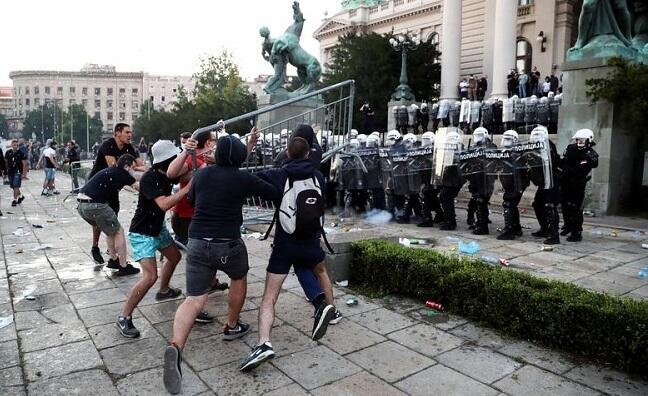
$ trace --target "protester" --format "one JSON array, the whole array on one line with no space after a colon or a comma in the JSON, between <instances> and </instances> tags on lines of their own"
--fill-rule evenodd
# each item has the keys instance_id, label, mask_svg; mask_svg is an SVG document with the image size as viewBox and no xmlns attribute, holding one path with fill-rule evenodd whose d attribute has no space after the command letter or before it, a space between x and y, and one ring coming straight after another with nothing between
<instances>
[{"instance_id":1,"label":"protester","mask_svg":"<svg viewBox=\"0 0 648 396\"><path fill-rule=\"evenodd\" d=\"M100 171L87 181L77 196L79 214L88 224L101 230L107 237L108 253L110 257L106 268L117 269L116 276L122 276L136 274L141 271L127 262L127 246L124 231L119 222L115 211L108 204L118 199L119 191L125 186L138 187L136 180L131 174L135 158L129 154L124 154L118 160L116 166L106 168Z\"/></svg>"},{"instance_id":2,"label":"protester","mask_svg":"<svg viewBox=\"0 0 648 396\"><path fill-rule=\"evenodd\" d=\"M79 186L78 179L78 171L80 168L80 155L78 149L79 149L74 140L70 140L67 144L67 148L65 162L69 163L69 172L72 178L73 190L78 190Z\"/></svg>"},{"instance_id":3,"label":"protester","mask_svg":"<svg viewBox=\"0 0 648 396\"><path fill-rule=\"evenodd\" d=\"M181 293L180 289L173 288L169 286L170 279L181 256L164 223L165 212L174 206L187 194L190 184L181 189L176 193L172 195L172 187L175 182L166 177L166 172L169 165L177 155L179 151L169 140L160 140L153 145L154 160L151 169L144 173L140 181L138 204L130 226L128 238L132 248L134 260L140 263L143 273L142 278L133 286L117 320L117 326L122 336L130 338L139 337L140 333L133 324L131 316L134 309L158 279L156 252L160 251L166 259L161 270L159 290L154 298L159 301L178 297Z\"/></svg>"},{"instance_id":4,"label":"protester","mask_svg":"<svg viewBox=\"0 0 648 396\"><path fill-rule=\"evenodd\" d=\"M10 187L13 191L13 199L11 205L14 207L23 202L24 198L20 190L22 180L22 176L25 170L24 152L19 149L18 144L18 140L14 139L11 142L11 149L7 151L2 162L2 166L4 171L6 161L6 171L8 178Z\"/></svg>"},{"instance_id":5,"label":"protester","mask_svg":"<svg viewBox=\"0 0 648 396\"><path fill-rule=\"evenodd\" d=\"M180 391L182 376L180 370L181 354L194 321L205 305L217 269L224 272L232 279L228 297L229 304L227 321L223 330L223 339L228 341L244 336L249 330L251 325L241 322L239 315L245 300L247 288L248 257L246 248L240 234L240 228L242 224L242 206L247 196L259 196L266 199L275 199L278 195L277 189L270 184L247 172L239 171L240 165L245 161L247 154L245 145L234 137L227 135L218 140L214 165L205 167L197 171L192 180L192 184L189 194L189 200L195 209L189 230L189 238L187 256L187 297L176 312L171 343L166 349L164 367L164 383L167 390L174 394ZM256 131L254 128L249 143L253 146L256 142Z\"/></svg>"},{"instance_id":6,"label":"protester","mask_svg":"<svg viewBox=\"0 0 648 396\"><path fill-rule=\"evenodd\" d=\"M258 343L240 366L241 371L249 371L275 355L270 339L270 335L275 313L274 307L277 301L283 284L291 267L307 269L314 278L313 268L324 261L325 254L321 247L321 226L324 204L321 192L324 185L323 176L308 159L310 148L305 139L297 137L291 139L288 145L288 161L279 169L270 170L259 174L262 179L270 181L278 190L284 189L283 198L275 200L275 205L282 210L277 213L282 213L289 208L300 207L299 203L285 201L291 197L305 197L310 206L308 212L317 222L314 228L307 227L311 223L301 221L309 218L297 209L286 217L292 218L292 225L299 224L293 229L287 229L283 219L277 221L274 242L267 270L265 288L259 311L259 336ZM317 283L311 282L311 288L303 288L315 308L314 322L311 338L316 341L325 335L328 324L335 316L335 306L326 302L324 292ZM299 185L301 193L290 194L287 190ZM319 207L321 212L314 210ZM285 221L290 225L290 220Z\"/></svg>"},{"instance_id":7,"label":"protester","mask_svg":"<svg viewBox=\"0 0 648 396\"><path fill-rule=\"evenodd\" d=\"M142 162L146 163L147 160L148 146L145 141L143 136L140 140L138 147L139 158L143 161Z\"/></svg>"},{"instance_id":8,"label":"protester","mask_svg":"<svg viewBox=\"0 0 648 396\"><path fill-rule=\"evenodd\" d=\"M41 160L39 162L43 168L45 177L43 184L43 189L41 193L42 196L49 196L53 194L57 195L61 193L55 188L55 173L59 166L56 156L56 147L57 143L51 139L47 139L46 146L41 156Z\"/></svg>"}]
</instances>

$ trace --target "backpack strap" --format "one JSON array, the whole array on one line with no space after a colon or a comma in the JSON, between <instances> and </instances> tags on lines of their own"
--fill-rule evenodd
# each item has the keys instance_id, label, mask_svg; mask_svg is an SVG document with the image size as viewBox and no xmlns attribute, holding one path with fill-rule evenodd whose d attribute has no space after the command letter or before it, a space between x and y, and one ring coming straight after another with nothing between
<instances>
[{"instance_id":1,"label":"backpack strap","mask_svg":"<svg viewBox=\"0 0 648 396\"><path fill-rule=\"evenodd\" d=\"M261 240L267 240L272 229L278 217L279 210L278 206L275 211L271 222L269 227L266 232L264 236L259 239Z\"/></svg>"},{"instance_id":2,"label":"backpack strap","mask_svg":"<svg viewBox=\"0 0 648 396\"><path fill-rule=\"evenodd\" d=\"M335 253L327 239L325 231L322 225L321 230L321 236L325 243L325 245L331 254L335 254Z\"/></svg>"}]
</instances>

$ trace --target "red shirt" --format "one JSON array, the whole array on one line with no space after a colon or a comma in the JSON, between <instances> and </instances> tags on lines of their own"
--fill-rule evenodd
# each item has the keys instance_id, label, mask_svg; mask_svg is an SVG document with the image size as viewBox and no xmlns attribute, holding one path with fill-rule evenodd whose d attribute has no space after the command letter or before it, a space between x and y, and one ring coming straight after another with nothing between
<instances>
[{"instance_id":1,"label":"red shirt","mask_svg":"<svg viewBox=\"0 0 648 396\"><path fill-rule=\"evenodd\" d=\"M181 218L189 218L193 217L194 212L194 208L190 204L188 200L188 196L186 194L179 203L175 205L173 209L177 216ZM196 159L197 167L200 168L204 166L205 162L202 155L196 155ZM192 171L192 157L188 154L185 161L185 164L190 171ZM185 187L187 183L180 183L180 188Z\"/></svg>"}]
</instances>

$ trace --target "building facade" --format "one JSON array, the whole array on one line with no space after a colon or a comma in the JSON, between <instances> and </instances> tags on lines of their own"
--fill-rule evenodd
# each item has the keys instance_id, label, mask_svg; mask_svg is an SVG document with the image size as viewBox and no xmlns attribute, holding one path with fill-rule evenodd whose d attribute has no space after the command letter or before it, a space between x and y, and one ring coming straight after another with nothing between
<instances>
[{"instance_id":1,"label":"building facade","mask_svg":"<svg viewBox=\"0 0 648 396\"><path fill-rule=\"evenodd\" d=\"M458 3L460 26L460 56L459 77L465 77L471 74L493 77L494 69L494 49L503 43L496 42L495 31L498 24L502 23L496 14L496 4L517 7L515 42L515 58L508 68L529 71L535 66L542 74L543 78L551 72L553 65L560 65L565 59L566 50L576 41L578 21L582 0L386 0L379 2L360 0L324 20L314 34L320 45L320 58L324 66L329 61L333 47L338 43L339 37L352 32L373 32L381 34L392 34L406 33L415 34L423 40L443 41L443 16L444 3L454 7ZM347 6L351 2L341 2Z\"/></svg>"},{"instance_id":2,"label":"building facade","mask_svg":"<svg viewBox=\"0 0 648 396\"><path fill-rule=\"evenodd\" d=\"M116 123L124 122L131 125L138 117L144 98L150 99L155 108L169 110L176 98L178 86L182 84L190 90L194 89L190 77L168 77L150 76L142 72L117 72L114 66L87 64L79 72L59 71L14 71L9 74L13 84L13 97L12 116L16 118L24 118L29 111L38 109L42 106L55 106L65 111L69 106L77 104L83 105L89 115L101 119L106 133L111 133Z\"/></svg>"},{"instance_id":3,"label":"building facade","mask_svg":"<svg viewBox=\"0 0 648 396\"><path fill-rule=\"evenodd\" d=\"M0 87L0 114L8 118L13 116L13 91L12 87Z\"/></svg>"}]
</instances>

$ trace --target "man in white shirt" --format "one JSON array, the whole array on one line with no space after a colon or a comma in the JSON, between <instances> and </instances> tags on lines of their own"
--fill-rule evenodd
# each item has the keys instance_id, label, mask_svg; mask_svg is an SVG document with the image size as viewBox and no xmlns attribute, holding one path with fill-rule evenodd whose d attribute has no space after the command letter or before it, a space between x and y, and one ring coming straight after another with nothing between
<instances>
[{"instance_id":1,"label":"man in white shirt","mask_svg":"<svg viewBox=\"0 0 648 396\"><path fill-rule=\"evenodd\" d=\"M58 190L55 187L55 171L60 167L56 159L56 142L48 138L45 149L43 151L39 164L44 169L45 175L45 179L43 183L43 190L41 195L48 196L52 194L60 194Z\"/></svg>"}]
</instances>

